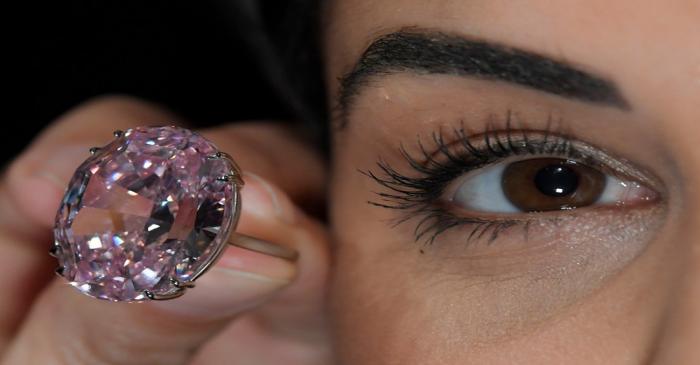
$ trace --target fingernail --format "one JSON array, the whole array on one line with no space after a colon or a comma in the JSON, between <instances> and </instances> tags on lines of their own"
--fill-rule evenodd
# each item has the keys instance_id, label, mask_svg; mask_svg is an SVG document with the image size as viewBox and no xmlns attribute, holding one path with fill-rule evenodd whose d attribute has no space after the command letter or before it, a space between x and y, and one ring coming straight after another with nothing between
<instances>
[{"instance_id":1,"label":"fingernail","mask_svg":"<svg viewBox=\"0 0 700 365\"><path fill-rule=\"evenodd\" d=\"M244 172L243 176L245 184L241 192L242 198L243 206L247 213L251 213L263 217L275 216L283 222L290 224L294 222L296 216L294 207L291 201L263 178L256 174L249 172Z\"/></svg>"}]
</instances>

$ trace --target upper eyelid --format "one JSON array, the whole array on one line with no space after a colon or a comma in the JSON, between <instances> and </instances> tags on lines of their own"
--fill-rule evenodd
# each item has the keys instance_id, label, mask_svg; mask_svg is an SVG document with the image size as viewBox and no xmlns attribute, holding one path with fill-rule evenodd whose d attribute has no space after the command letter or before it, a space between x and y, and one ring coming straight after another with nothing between
<instances>
[{"instance_id":1,"label":"upper eyelid","mask_svg":"<svg viewBox=\"0 0 700 365\"><path fill-rule=\"evenodd\" d=\"M432 224L425 223L431 221L441 222L443 228L437 228L426 242L431 242L443 231L446 221L448 227L465 224L489 225L495 222L475 217L458 217L447 212L439 203L450 183L463 174L503 161L511 156L539 156L555 153L561 158L570 158L595 168L606 167L604 172L645 184L659 194L660 201L666 200L664 186L656 177L637 165L609 153L602 148L596 147L568 134L552 131L550 122L544 130L528 128L514 129L506 122L506 129L487 128L485 132L469 134L463 129L455 128L448 138L442 129L432 134L432 142L436 145L429 148L418 138L418 156L423 156L423 160L407 150L402 142L400 152L418 174L404 174L382 159L376 163L383 174L376 174L370 170L361 172L389 190L388 192L375 192L380 199L367 201L372 205L405 211L395 219L393 226L397 225L419 215L423 217L416 226L414 234L417 241L434 229ZM481 157L475 158L479 151L484 152ZM469 154L470 149L478 152ZM513 220L503 220L503 222L513 222ZM456 151L452 153L450 146ZM489 143L491 148L485 148Z\"/></svg>"},{"instance_id":2,"label":"upper eyelid","mask_svg":"<svg viewBox=\"0 0 700 365\"><path fill-rule=\"evenodd\" d=\"M413 185L419 185L422 178L435 181L435 174L439 172L442 176L442 185L435 188L442 189L449 182L449 178L455 178L460 175L500 161L511 156L519 155L540 156L548 155L554 157L569 158L601 170L620 179L636 181L643 184L656 191L663 199L666 195L663 183L653 174L626 159L613 155L605 150L582 141L571 135L554 129L551 117L545 129L524 128L520 129L511 127L509 111L504 128L498 129L491 123L484 132L472 134L467 133L462 122L461 128L453 128L452 133L447 134L441 129L431 134L433 147L429 148L418 138L418 153L408 151L402 142L400 150L404 158L409 162L410 166L422 176L418 177L403 177L395 170L388 174L393 179L407 181L413 179ZM381 168L386 172L390 165ZM454 170L446 175L445 170ZM393 182L400 186L401 182Z\"/></svg>"},{"instance_id":3,"label":"upper eyelid","mask_svg":"<svg viewBox=\"0 0 700 365\"><path fill-rule=\"evenodd\" d=\"M435 146L432 152L428 151L420 138L417 139L419 157L408 151L402 143L400 150L401 154L413 165L417 164L427 167L431 165L441 165L437 158L441 155L454 162L467 160L474 161L482 160L484 164L493 162L499 158L525 154L534 155L552 154L565 155L569 153L573 139L566 135L552 132L548 130L522 129L515 134L511 128L500 130L496 129L476 134L469 135L462 128L452 130L452 138L446 141L443 133L432 133L432 142ZM462 151L459 155L455 154L454 150ZM470 154L465 157L463 152ZM542 137L537 141L536 136Z\"/></svg>"},{"instance_id":4,"label":"upper eyelid","mask_svg":"<svg viewBox=\"0 0 700 365\"><path fill-rule=\"evenodd\" d=\"M621 175L636 179L654 186L659 184L657 180L646 171L638 171L641 169L625 159L613 156L602 148L596 147L566 134L550 130L522 129L515 132L511 129L496 129L472 135L467 135L464 129L453 130L455 137L447 143L442 135L432 138L437 146L429 156L425 156L426 149L421 147L422 154L430 160L436 160L436 156L443 154L449 154L448 158L456 160L464 158L464 156L456 156L449 150L457 146L473 154L480 151L479 144L483 144L483 148L487 148L492 154L507 157L514 155L559 155L581 160L588 163L605 167ZM493 158L488 162L494 162Z\"/></svg>"},{"instance_id":5,"label":"upper eyelid","mask_svg":"<svg viewBox=\"0 0 700 365\"><path fill-rule=\"evenodd\" d=\"M565 153L568 149L571 142L571 138L564 135L552 134L545 131L531 130L521 130L519 134L514 136L511 130L494 130L470 136L464 136L453 141L446 143L440 142L440 147L430 155L433 157L441 153L449 152L450 147L455 146L460 146L473 153L480 153L477 142L482 139L484 147L491 153L495 155L522 154L526 153L534 155L541 154L554 153L558 151ZM535 135L543 136L540 141L532 140ZM556 143L552 143L552 139L556 140ZM549 147L549 151L544 149Z\"/></svg>"},{"instance_id":6,"label":"upper eyelid","mask_svg":"<svg viewBox=\"0 0 700 365\"><path fill-rule=\"evenodd\" d=\"M481 153L470 141L480 139L485 141L490 152L495 152L492 145L488 142L493 138L498 144L502 151L504 146L499 139L495 138L500 133L505 134L506 141L506 145L511 148L513 147L513 134L516 129L513 126L514 115L513 111L509 109L506 113L503 127L497 127L497 118L493 115L489 116L487 125L484 131L479 133L468 133L466 130L464 120L460 120L460 128L452 128L451 135L453 141L445 143L445 134L442 129L432 133L431 135L433 143L438 146L432 155L439 153L447 146L456 142L476 156ZM533 155L535 152L528 140L528 133L538 133L542 135L545 142L553 135L558 136L565 141L571 138L560 130L556 130L554 120L551 114L547 119L545 129L535 129L531 128L519 121L520 126L516 128L522 139L525 143L525 148ZM423 155L429 160L430 159L419 137L417 142ZM404 152L402 144L402 152L405 157L411 157ZM559 120L556 128L560 129L561 120Z\"/></svg>"}]
</instances>

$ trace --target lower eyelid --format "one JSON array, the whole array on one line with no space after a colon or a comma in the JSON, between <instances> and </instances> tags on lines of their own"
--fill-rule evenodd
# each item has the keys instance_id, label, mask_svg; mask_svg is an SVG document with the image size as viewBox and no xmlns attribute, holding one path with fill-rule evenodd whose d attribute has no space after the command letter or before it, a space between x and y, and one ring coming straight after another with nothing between
<instances>
[{"instance_id":1,"label":"lower eyelid","mask_svg":"<svg viewBox=\"0 0 700 365\"><path fill-rule=\"evenodd\" d=\"M649 204L637 209L628 209L622 210L609 206L601 206L584 210L560 211L557 215L550 212L536 213L528 213L523 217L510 220L500 220L506 225L500 225L498 219L490 223L467 224L445 233L443 239L451 255L456 255L455 249L459 250L458 256L475 259L480 257L489 260L494 258L511 256L514 261L528 261L527 257L534 255L540 256L545 255L545 251L564 249L570 251L575 249L587 252L602 249L597 245L605 245L609 255L618 256L623 255L617 251L628 250L639 251L649 241L647 236L653 235L661 224L666 210L664 204ZM620 247L614 246L626 242L629 247ZM442 250L439 244L435 250ZM494 242L494 232L498 243Z\"/></svg>"},{"instance_id":2,"label":"lower eyelid","mask_svg":"<svg viewBox=\"0 0 700 365\"><path fill-rule=\"evenodd\" d=\"M530 232L532 227L557 226L561 223L575 224L574 220L578 218L592 220L597 215L609 217L634 215L636 211L646 211L662 204L658 194L649 188L635 182L626 182L627 187L608 184L613 187L607 187L603 197L595 205L573 209L538 212L522 212L513 207L513 213L480 211L474 212L460 208L455 203L443 207L446 215L436 219L444 226L451 225L451 228L439 232L440 235L450 231L461 231L467 244L487 242L489 247L494 241L498 240L498 246L502 246L501 235L511 235L520 231L524 233L520 242L528 242L528 235L536 233ZM438 235L421 235L431 237L425 242L433 242ZM488 204L493 203L481 196L476 200L482 200ZM634 184L635 189L629 189L629 184ZM616 178L609 176L608 178L620 182ZM580 222L580 226L586 226L585 222ZM462 199L469 199L469 196L463 196ZM502 203L512 206L508 201ZM603 198L612 200L605 202ZM436 224L439 230L440 224Z\"/></svg>"},{"instance_id":3,"label":"lower eyelid","mask_svg":"<svg viewBox=\"0 0 700 365\"><path fill-rule=\"evenodd\" d=\"M422 258L430 269L429 275L436 278L435 282L447 282L457 298L464 293L471 293L483 306L484 315L490 314L501 323L511 320L521 326L523 319L534 322L556 315L577 303L582 303L599 289L613 282L622 275L635 275L633 265L651 257L663 247L652 244L657 235L662 235L666 216L665 204L655 204L639 209L622 210L609 207L567 212L557 219L534 219L527 231L524 225L516 225L502 232L497 243L490 244L484 239L465 244L465 239L473 227L464 227L448 233L440 244L423 247L424 254Z\"/></svg>"},{"instance_id":4,"label":"lower eyelid","mask_svg":"<svg viewBox=\"0 0 700 365\"><path fill-rule=\"evenodd\" d=\"M419 141L418 155L425 155L423 161L401 147L400 153L418 173L417 177L401 174L381 159L378 165L384 174L376 175L369 171L364 173L388 190L379 193L379 199L370 201L372 205L404 211L394 222L398 223L410 221L416 222L415 233L417 242L429 237L425 242L433 242L436 236L455 229L461 226L504 227L514 228L520 224L525 225L551 219L558 214L562 214L562 210L539 213L523 213L507 200L499 201L500 211L472 211L456 207L455 199L483 201L484 205L495 203L473 194L455 195L456 189L450 190L457 176L468 174L479 174L481 169L512 159L536 158L540 157L569 158L599 169L609 175L625 176L632 180L638 180L655 187L659 186L654 177L630 164L624 159L614 158L605 151L566 136L551 134L547 141L547 131L511 131L489 132L494 142L501 136L508 136L509 140L502 139L500 144L479 151L477 155L467 150L457 151L463 144L459 140L445 143L439 133L433 140L439 148L430 154ZM603 201L620 192L613 189L597 200ZM482 229L475 235L488 237L491 242L491 234ZM517 148L518 152L509 153L502 148ZM598 211L597 206L585 207L586 211ZM456 137L465 138L461 131ZM499 174L494 174L493 183L499 183L494 179ZM476 142L471 149L478 149ZM612 209L620 209L613 204ZM646 199L653 202L658 199ZM573 209L577 214L579 209Z\"/></svg>"}]
</instances>

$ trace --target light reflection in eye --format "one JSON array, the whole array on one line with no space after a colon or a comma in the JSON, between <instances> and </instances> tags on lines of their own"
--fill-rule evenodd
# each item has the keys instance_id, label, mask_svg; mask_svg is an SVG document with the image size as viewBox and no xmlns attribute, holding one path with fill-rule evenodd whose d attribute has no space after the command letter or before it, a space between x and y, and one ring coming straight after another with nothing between
<instances>
[{"instance_id":1,"label":"light reflection in eye","mask_svg":"<svg viewBox=\"0 0 700 365\"><path fill-rule=\"evenodd\" d=\"M413 229L415 240L432 244L439 235L467 226L466 239L485 237L492 242L505 230L523 223L526 232L532 224L551 220L546 218L573 218L587 216L605 216L604 212L619 216L622 210L629 212L637 209L616 209L654 206L662 200L663 185L656 177L626 160L609 154L604 150L568 136L547 131L515 130L507 126L505 130L486 131L480 134L467 134L463 128L453 130L454 135L444 136L442 131L433 136L434 148L428 148L419 140L414 151L401 147L399 151L414 172L405 173L383 161L376 163L382 173L367 171L366 174L384 188L370 204L381 207L405 211L396 218L397 225L418 218ZM573 210L590 206L599 206L607 209L586 209L575 214L556 214L562 210Z\"/></svg>"},{"instance_id":2,"label":"light reflection in eye","mask_svg":"<svg viewBox=\"0 0 700 365\"><path fill-rule=\"evenodd\" d=\"M624 205L653 200L656 196L655 192L636 181L608 174L574 161L560 158L536 158L522 159L515 161L505 161L473 171L455 182L448 192L452 192L450 201L461 209L472 212L484 212L506 214L574 209L594 205Z\"/></svg>"}]
</instances>

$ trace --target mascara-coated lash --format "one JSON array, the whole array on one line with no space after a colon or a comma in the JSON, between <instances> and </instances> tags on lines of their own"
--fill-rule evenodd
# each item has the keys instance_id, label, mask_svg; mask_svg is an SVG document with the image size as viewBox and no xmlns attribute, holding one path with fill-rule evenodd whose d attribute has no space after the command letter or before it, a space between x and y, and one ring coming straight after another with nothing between
<instances>
[{"instance_id":1,"label":"mascara-coated lash","mask_svg":"<svg viewBox=\"0 0 700 365\"><path fill-rule=\"evenodd\" d=\"M489 242L495 241L500 232L520 224L527 231L531 220L520 217L516 219L506 217L495 219L455 215L441 198L449 184L461 175L498 162L512 156L551 156L575 160L586 165L617 175L627 175L625 165L610 163L613 159L605 153L565 135L552 132L550 123L545 131L526 130L515 130L511 127L509 114L505 129L487 128L486 132L473 136L468 136L463 125L446 134L442 129L431 134L431 141L434 146L429 150L419 137L417 144L417 153L410 153L402 143L399 151L414 172L410 174L403 174L382 159L377 162L378 174L370 170L361 172L378 183L384 191L375 192L378 198L367 203L380 207L403 211L401 215L392 222L393 227L414 218L419 217L413 232L416 241L421 241L425 244L432 244L439 235L452 228L467 225L471 226L471 231L467 236L467 242L486 237Z\"/></svg>"}]
</instances>

